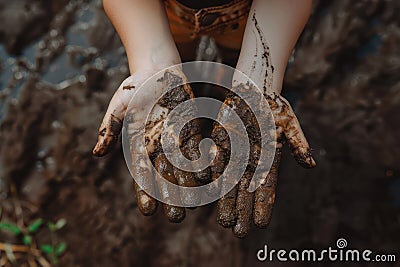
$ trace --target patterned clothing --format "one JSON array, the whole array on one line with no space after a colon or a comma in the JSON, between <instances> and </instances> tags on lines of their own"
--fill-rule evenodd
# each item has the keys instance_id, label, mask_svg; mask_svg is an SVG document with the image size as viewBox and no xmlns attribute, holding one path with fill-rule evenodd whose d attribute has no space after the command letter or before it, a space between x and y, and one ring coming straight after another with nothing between
<instances>
[{"instance_id":1,"label":"patterned clothing","mask_svg":"<svg viewBox=\"0 0 400 267\"><path fill-rule=\"evenodd\" d=\"M251 5L252 0L234 0L224 5L208 7L199 9L194 9L186 6L175 0L164 0L164 2L170 26L174 39L178 43L191 41L202 35L208 35L214 38L219 45L232 49L240 49L242 41L243 35Z\"/></svg>"}]
</instances>

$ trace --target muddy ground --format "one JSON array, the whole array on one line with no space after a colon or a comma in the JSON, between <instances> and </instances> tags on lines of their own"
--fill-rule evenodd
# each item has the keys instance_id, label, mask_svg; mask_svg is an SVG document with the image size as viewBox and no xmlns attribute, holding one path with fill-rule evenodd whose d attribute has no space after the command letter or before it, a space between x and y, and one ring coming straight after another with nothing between
<instances>
[{"instance_id":1,"label":"muddy ground","mask_svg":"<svg viewBox=\"0 0 400 267\"><path fill-rule=\"evenodd\" d=\"M100 1L10 1L0 0L0 188L1 222L16 222L27 225L38 217L53 221L64 217L68 224L57 233L57 238L69 244L66 252L60 256L59 266L304 266L307 263L259 263L255 253L266 244L272 248L324 248L334 245L339 236L347 239L348 247L372 250L377 253L396 254L400 258L400 38L400 1L315 1L313 14L298 45L286 77L284 94L292 102L304 130L313 149L318 166L312 170L302 170L285 149L280 171L275 209L270 227L265 230L253 229L243 241L233 237L232 232L217 226L215 204L188 211L186 220L180 224L169 223L160 210L152 217L143 217L137 208L129 174L120 147L104 159L91 156L91 150L96 141L98 126L113 92L128 73L127 62L119 39L102 10ZM33 238L39 245L49 241L49 232L43 226ZM22 244L20 238L0 231L0 243ZM373 263L327 263L323 266L379 266ZM28 253L16 253L18 267L29 259ZM6 261L6 254L1 250L0 263ZM235 55L222 50L221 55ZM229 57L224 61L232 62L235 58ZM381 266L400 266L393 263Z\"/></svg>"}]
</instances>

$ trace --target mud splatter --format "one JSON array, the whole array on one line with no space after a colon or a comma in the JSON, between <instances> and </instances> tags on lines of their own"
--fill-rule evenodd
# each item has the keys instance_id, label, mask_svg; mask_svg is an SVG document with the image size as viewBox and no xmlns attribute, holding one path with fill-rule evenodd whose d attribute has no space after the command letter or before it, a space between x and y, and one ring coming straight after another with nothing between
<instances>
[{"instance_id":1,"label":"mud splatter","mask_svg":"<svg viewBox=\"0 0 400 267\"><path fill-rule=\"evenodd\" d=\"M135 89L135 86L133 85L125 85L127 86L123 86L123 90L130 90Z\"/></svg>"},{"instance_id":2,"label":"mud splatter","mask_svg":"<svg viewBox=\"0 0 400 267\"><path fill-rule=\"evenodd\" d=\"M273 72L273 67L271 61L270 53L270 49L268 45L265 37L264 34L259 26L259 25L256 18L256 13L254 12L251 19L253 23L258 35L255 40L259 40L262 46L262 52L261 57L262 61L262 65L265 69L265 72L263 86L264 93L266 93L271 90L272 90ZM258 56L258 42L256 42L256 53Z\"/></svg>"}]
</instances>

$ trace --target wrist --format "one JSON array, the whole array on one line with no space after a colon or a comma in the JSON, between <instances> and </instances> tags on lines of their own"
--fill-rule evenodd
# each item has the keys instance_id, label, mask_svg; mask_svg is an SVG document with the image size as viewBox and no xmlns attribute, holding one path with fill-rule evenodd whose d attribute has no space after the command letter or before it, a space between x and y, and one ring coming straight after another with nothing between
<instances>
[{"instance_id":1,"label":"wrist","mask_svg":"<svg viewBox=\"0 0 400 267\"><path fill-rule=\"evenodd\" d=\"M278 82L272 79L281 78L273 74L272 77L266 77L266 70L262 67L253 66L246 64L242 65L238 64L234 73L232 80L232 86L234 87L243 84L251 83L256 85L261 92L268 94L274 93L277 94L281 94L282 88L282 79Z\"/></svg>"},{"instance_id":2,"label":"wrist","mask_svg":"<svg viewBox=\"0 0 400 267\"><path fill-rule=\"evenodd\" d=\"M147 70L159 70L181 63L181 59L177 49L174 43L164 43L155 44L145 47L141 47L134 49L126 48L128 59L130 72L133 73L144 69Z\"/></svg>"}]
</instances>

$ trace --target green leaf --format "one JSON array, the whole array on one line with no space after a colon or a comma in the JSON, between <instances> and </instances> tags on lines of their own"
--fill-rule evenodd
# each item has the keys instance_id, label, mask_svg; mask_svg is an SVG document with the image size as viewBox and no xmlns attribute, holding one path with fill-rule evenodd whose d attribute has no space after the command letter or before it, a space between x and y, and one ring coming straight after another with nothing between
<instances>
[{"instance_id":1,"label":"green leaf","mask_svg":"<svg viewBox=\"0 0 400 267\"><path fill-rule=\"evenodd\" d=\"M17 225L10 223L0 223L0 230L7 230L11 232L15 235L19 235L22 231L21 230Z\"/></svg>"},{"instance_id":2,"label":"green leaf","mask_svg":"<svg viewBox=\"0 0 400 267\"><path fill-rule=\"evenodd\" d=\"M66 219L62 218L58 220L55 225L56 229L59 230L65 226L67 222Z\"/></svg>"},{"instance_id":3,"label":"green leaf","mask_svg":"<svg viewBox=\"0 0 400 267\"><path fill-rule=\"evenodd\" d=\"M33 223L28 226L28 228L27 228L29 233L35 233L40 227L43 223L43 219L40 218L40 219L35 220Z\"/></svg>"},{"instance_id":4,"label":"green leaf","mask_svg":"<svg viewBox=\"0 0 400 267\"><path fill-rule=\"evenodd\" d=\"M23 242L26 246L30 246L32 242L32 237L29 235L24 235L23 238Z\"/></svg>"},{"instance_id":5,"label":"green leaf","mask_svg":"<svg viewBox=\"0 0 400 267\"><path fill-rule=\"evenodd\" d=\"M61 242L63 243L58 244L55 250L55 254L58 255L60 255L64 253L67 248L67 244L65 242Z\"/></svg>"},{"instance_id":6,"label":"green leaf","mask_svg":"<svg viewBox=\"0 0 400 267\"><path fill-rule=\"evenodd\" d=\"M43 245L40 247L41 251L42 251L47 254L52 254L54 251L52 246L48 244L44 244L46 245Z\"/></svg>"}]
</instances>

